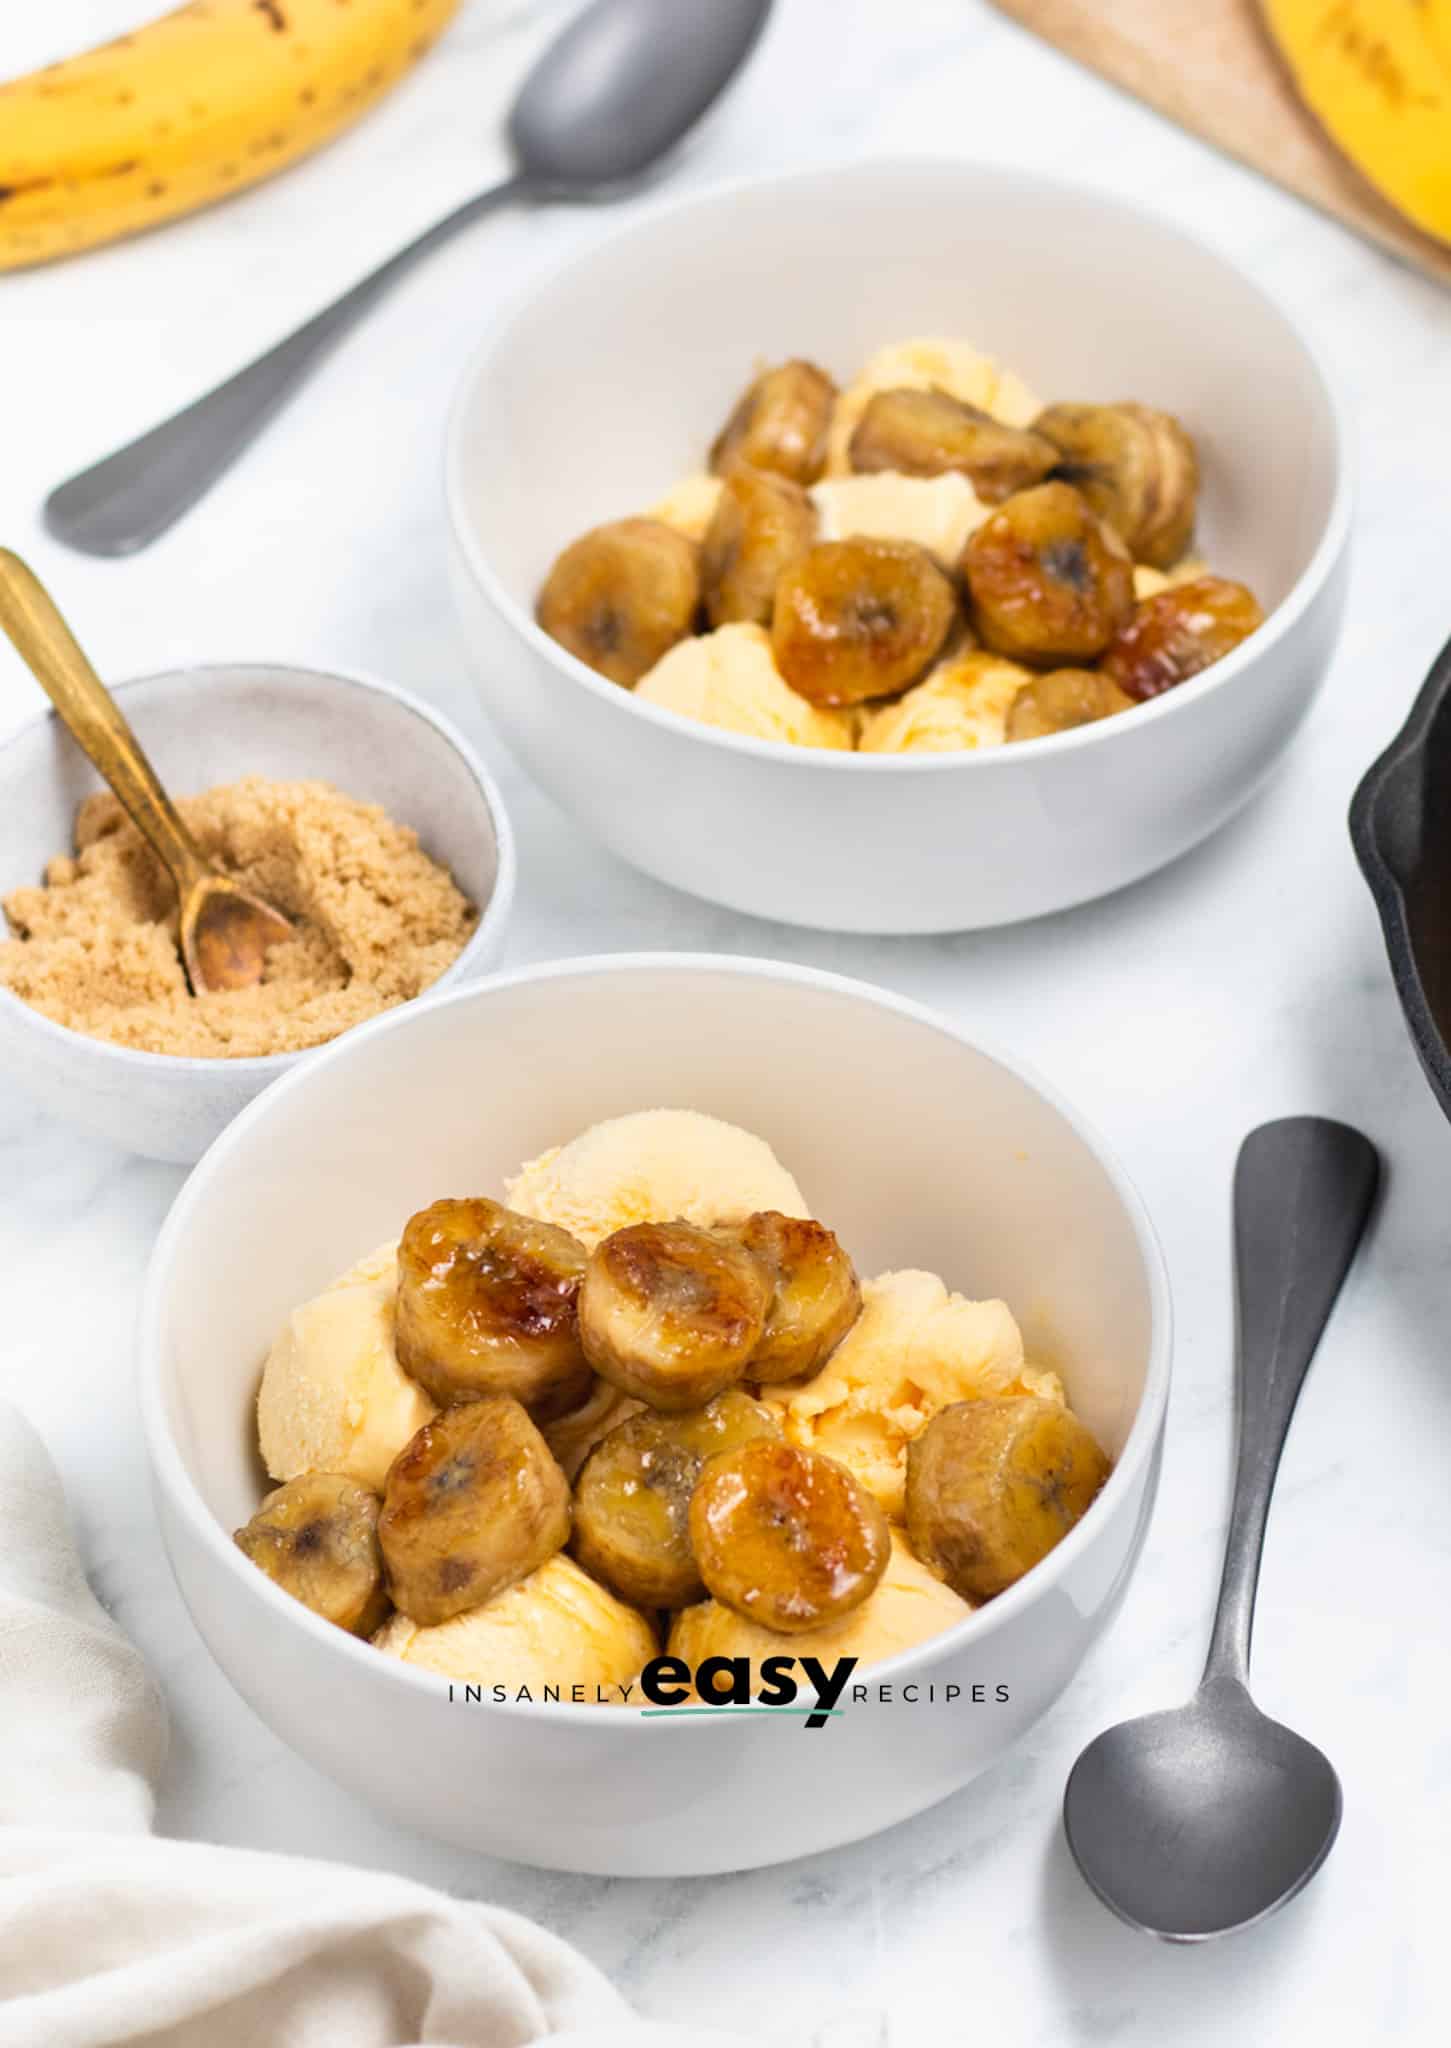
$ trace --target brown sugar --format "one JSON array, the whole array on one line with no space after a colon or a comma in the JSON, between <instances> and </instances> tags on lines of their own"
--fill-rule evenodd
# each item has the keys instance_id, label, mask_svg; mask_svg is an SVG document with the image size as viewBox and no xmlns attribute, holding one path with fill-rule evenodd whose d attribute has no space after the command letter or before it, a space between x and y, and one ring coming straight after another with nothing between
<instances>
[{"instance_id":1,"label":"brown sugar","mask_svg":"<svg viewBox=\"0 0 1451 2048\"><path fill-rule=\"evenodd\" d=\"M315 1045L425 990L457 957L476 927L478 914L443 868L422 851L414 831L322 782L274 782L252 777L179 801L178 808L207 859L292 918L297 933L269 950L263 982L250 990L190 994L178 953L176 894L163 866L108 792L85 798L74 821L75 853L50 860L42 885L14 889L3 903L12 937L0 940L0 984L56 1022L83 1034L149 1052L220 1059L274 1054Z\"/></svg>"}]
</instances>

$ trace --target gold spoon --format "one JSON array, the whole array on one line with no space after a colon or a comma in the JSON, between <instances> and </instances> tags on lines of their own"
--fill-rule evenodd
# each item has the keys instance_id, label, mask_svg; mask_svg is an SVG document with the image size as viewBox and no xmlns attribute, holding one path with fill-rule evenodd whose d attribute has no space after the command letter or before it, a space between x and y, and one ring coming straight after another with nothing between
<instances>
[{"instance_id":1,"label":"gold spoon","mask_svg":"<svg viewBox=\"0 0 1451 2048\"><path fill-rule=\"evenodd\" d=\"M268 947L293 933L292 923L272 907L211 867L202 855L160 783L135 734L83 652L45 588L22 559L0 547L0 624L53 702L61 718L169 872L178 894L180 955L192 993L242 989L260 982Z\"/></svg>"}]
</instances>

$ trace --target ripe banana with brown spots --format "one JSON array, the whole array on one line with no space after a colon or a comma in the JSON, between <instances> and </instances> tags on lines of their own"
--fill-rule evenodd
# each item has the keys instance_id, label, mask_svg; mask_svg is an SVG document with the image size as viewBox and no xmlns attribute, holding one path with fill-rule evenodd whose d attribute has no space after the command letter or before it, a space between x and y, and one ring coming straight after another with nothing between
<instances>
[{"instance_id":1,"label":"ripe banana with brown spots","mask_svg":"<svg viewBox=\"0 0 1451 2048\"><path fill-rule=\"evenodd\" d=\"M160 224L259 182L329 140L379 99L428 48L459 5L459 0L193 0L132 33L0 87L0 271L41 263Z\"/></svg>"}]
</instances>

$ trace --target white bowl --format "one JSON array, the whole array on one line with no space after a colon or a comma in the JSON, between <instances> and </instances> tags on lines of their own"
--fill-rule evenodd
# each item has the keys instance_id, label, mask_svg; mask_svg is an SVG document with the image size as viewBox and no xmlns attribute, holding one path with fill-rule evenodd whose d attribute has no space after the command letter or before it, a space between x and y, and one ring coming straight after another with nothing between
<instances>
[{"instance_id":1,"label":"white bowl","mask_svg":"<svg viewBox=\"0 0 1451 2048\"><path fill-rule=\"evenodd\" d=\"M482 914L472 938L435 987L478 977L498 958L512 901L515 867L512 833L497 786L456 727L409 694L367 677L268 663L236 663L160 673L115 686L115 692L166 787L182 796L253 773L273 779L321 779L382 807L418 833L424 849L446 866ZM0 1057L6 1071L52 1114L129 1151L181 1164L194 1162L240 1109L268 1084L312 1055L307 1051L237 1059L175 1057L124 1048L65 1029L0 986ZM48 858L71 847L75 807L102 782L52 711L25 726L0 748L0 892L39 881Z\"/></svg>"},{"instance_id":2,"label":"white bowl","mask_svg":"<svg viewBox=\"0 0 1451 2048\"><path fill-rule=\"evenodd\" d=\"M774 963L663 955L605 958L534 969L424 1002L354 1032L252 1105L196 1168L163 1228L146 1281L140 1335L142 1408L164 1538L186 1605L221 1666L266 1723L311 1762L404 1824L476 1849L549 1866L606 1874L700 1873L766 1864L864 1836L940 1800L998 1757L1055 1699L1104 1625L1136 1558L1152 1502L1170 1371L1169 1294L1162 1259L1139 1199L1097 1139L1054 1095L925 1010L859 983ZM923 1265L969 1293L1004 1296L1020 1316L1031 1355L1062 1370L1074 1404L1117 1459L1103 1494L1051 1557L971 1621L874 1669L872 1679L919 1681L922 1699L855 1705L819 1731L766 1715L654 1720L615 1706L451 1704L444 1683L326 1625L244 1560L228 1536L257 1505L254 1398L264 1351L286 1315L440 1192L494 1191L523 1160L606 1117L655 1104L694 1107L760 1132L867 1272ZM957 1705L926 1701L925 1681L963 1686Z\"/></svg>"},{"instance_id":3,"label":"white bowl","mask_svg":"<svg viewBox=\"0 0 1451 2048\"><path fill-rule=\"evenodd\" d=\"M1287 316L1222 256L1121 200L990 165L910 161L869 163L754 181L659 205L545 277L497 325L467 370L451 419L446 461L454 589L482 691L507 740L545 790L624 858L663 880L736 909L804 925L899 934L991 926L1065 908L1143 877L1221 826L1260 785L1292 738L1326 670L1343 606L1350 507L1345 440L1322 368ZM1249 583L1274 615L1247 644L1198 679L1121 718L1055 738L973 754L905 758L808 750L726 734L638 701L573 658L533 623L534 598L555 554L595 522L648 508L674 479L704 466L706 445L758 361L804 354L845 377L886 341L930 333L962 336L1006 362L1050 399L1144 400L1180 414L1196 437L1207 469L1199 540L1213 568Z\"/></svg>"}]
</instances>

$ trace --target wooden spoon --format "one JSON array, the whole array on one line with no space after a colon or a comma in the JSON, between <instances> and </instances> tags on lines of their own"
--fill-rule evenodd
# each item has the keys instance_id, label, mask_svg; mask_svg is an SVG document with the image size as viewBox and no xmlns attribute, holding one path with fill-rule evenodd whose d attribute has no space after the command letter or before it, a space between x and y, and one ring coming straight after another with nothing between
<instances>
[{"instance_id":1,"label":"wooden spoon","mask_svg":"<svg viewBox=\"0 0 1451 2048\"><path fill-rule=\"evenodd\" d=\"M0 624L53 702L60 717L166 867L178 892L180 954L192 994L250 987L261 981L267 948L294 931L287 917L208 865L165 792L130 725L92 667L45 588L17 554L0 547Z\"/></svg>"}]
</instances>

